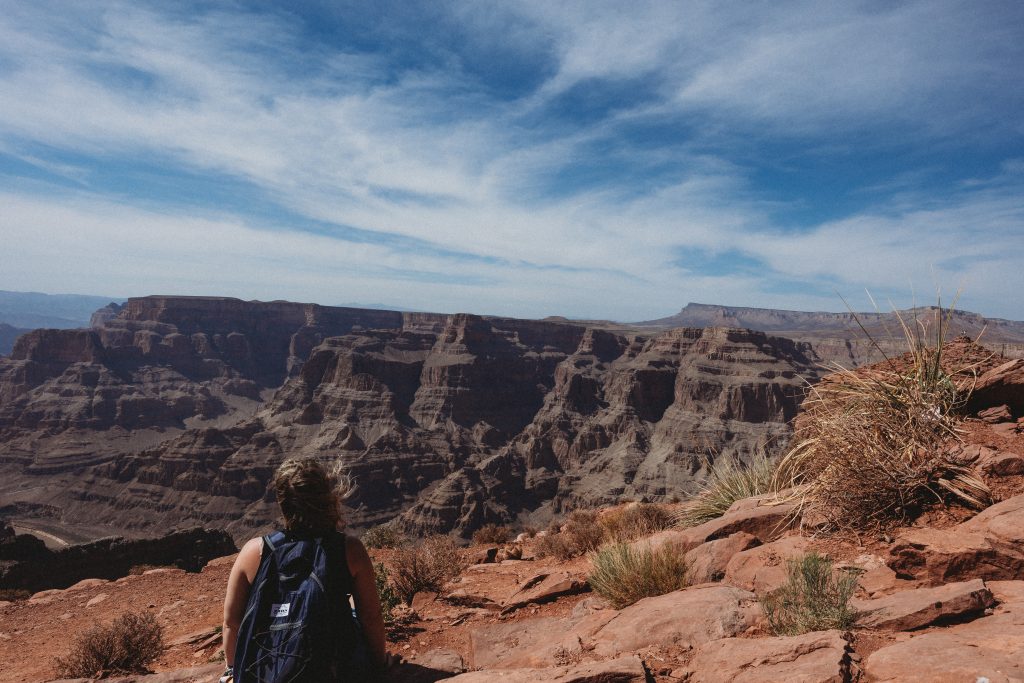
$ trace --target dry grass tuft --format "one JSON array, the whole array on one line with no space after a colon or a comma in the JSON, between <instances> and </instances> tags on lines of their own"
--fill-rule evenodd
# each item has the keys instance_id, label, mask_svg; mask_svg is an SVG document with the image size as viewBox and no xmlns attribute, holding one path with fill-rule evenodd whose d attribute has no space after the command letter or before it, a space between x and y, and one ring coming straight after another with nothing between
<instances>
[{"instance_id":1,"label":"dry grass tuft","mask_svg":"<svg viewBox=\"0 0 1024 683\"><path fill-rule=\"evenodd\" d=\"M599 522L599 514L594 510L577 510L571 513L559 529L558 524L552 524L547 531L547 535L541 538L537 546L537 551L540 556L553 556L561 561L567 560L596 550L604 540L605 531Z\"/></svg>"},{"instance_id":2,"label":"dry grass tuft","mask_svg":"<svg viewBox=\"0 0 1024 683\"><path fill-rule=\"evenodd\" d=\"M473 533L472 537L472 541L474 545L491 544L502 544L508 542L511 538L511 531L508 527L499 525L492 523L485 525Z\"/></svg>"},{"instance_id":3,"label":"dry grass tuft","mask_svg":"<svg viewBox=\"0 0 1024 683\"><path fill-rule=\"evenodd\" d=\"M163 632L154 615L143 612L129 612L123 614L108 626L97 626L83 633L75 640L69 653L55 660L56 674L61 678L85 678L104 677L114 674L135 674L148 672L148 666L163 652Z\"/></svg>"},{"instance_id":4,"label":"dry grass tuft","mask_svg":"<svg viewBox=\"0 0 1024 683\"><path fill-rule=\"evenodd\" d=\"M391 583L401 599L411 605L414 594L423 591L440 592L445 583L458 576L464 567L464 561L458 547L451 538L441 535L428 537L419 546L397 548L391 558Z\"/></svg>"},{"instance_id":5,"label":"dry grass tuft","mask_svg":"<svg viewBox=\"0 0 1024 683\"><path fill-rule=\"evenodd\" d=\"M809 632L836 629L845 630L851 627L856 617L856 613L848 604L857 587L857 575L852 572L842 572L836 577L831 560L816 553L810 553L804 556L787 560L787 583L778 589L762 597L760 601L771 629L777 635L798 635Z\"/></svg>"},{"instance_id":6,"label":"dry grass tuft","mask_svg":"<svg viewBox=\"0 0 1024 683\"><path fill-rule=\"evenodd\" d=\"M672 518L665 506L647 503L633 503L603 514L593 510L578 510L572 512L561 526L553 523L537 544L537 553L541 556L553 556L563 561L597 550L603 543L620 543L644 537L671 526Z\"/></svg>"},{"instance_id":7,"label":"dry grass tuft","mask_svg":"<svg viewBox=\"0 0 1024 683\"><path fill-rule=\"evenodd\" d=\"M689 585L687 565L682 548L670 543L653 550L647 547L635 547L624 542L604 546L590 557L594 569L587 579L593 590L610 602L614 608L621 609L643 598L660 595L684 588Z\"/></svg>"},{"instance_id":8,"label":"dry grass tuft","mask_svg":"<svg viewBox=\"0 0 1024 683\"><path fill-rule=\"evenodd\" d=\"M865 529L903 522L930 502L954 500L979 509L991 504L991 495L985 483L963 462L957 459L957 449L947 445L960 442L957 430L958 414L968 395L958 391L950 375L963 373L964 369L948 373L943 370L942 346L948 317L936 312L934 344L924 343L928 327L923 320L915 320L915 328L902 324L911 351L900 359L891 359L870 369L855 372L841 368L812 389L812 395L803 403L804 415L797 421L795 445L780 462L780 486L798 485L800 507L814 510L833 528Z\"/></svg>"},{"instance_id":9,"label":"dry grass tuft","mask_svg":"<svg viewBox=\"0 0 1024 683\"><path fill-rule=\"evenodd\" d=\"M624 506L599 516L599 523L603 527L605 538L613 542L625 542L645 537L672 526L672 516L664 506L650 503L637 503Z\"/></svg>"},{"instance_id":10,"label":"dry grass tuft","mask_svg":"<svg viewBox=\"0 0 1024 683\"><path fill-rule=\"evenodd\" d=\"M685 504L675 516L675 525L687 527L696 526L721 516L738 500L764 494L777 492L775 472L775 463L771 461L763 454L758 454L749 465L743 465L732 459L725 459L717 461L712 468L709 476L701 491Z\"/></svg>"}]
</instances>

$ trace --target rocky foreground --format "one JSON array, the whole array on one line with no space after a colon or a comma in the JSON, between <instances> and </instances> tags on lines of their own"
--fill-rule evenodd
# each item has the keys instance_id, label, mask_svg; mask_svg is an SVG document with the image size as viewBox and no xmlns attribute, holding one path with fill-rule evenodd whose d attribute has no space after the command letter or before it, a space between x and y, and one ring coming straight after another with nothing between
<instances>
[{"instance_id":1,"label":"rocky foreground","mask_svg":"<svg viewBox=\"0 0 1024 683\"><path fill-rule=\"evenodd\" d=\"M971 460L999 500L982 512L940 507L928 510L909 525L876 534L815 536L794 517L790 506L765 497L738 500L724 516L693 528L664 530L634 543L655 546L673 541L685 549L694 585L617 610L588 589L589 559L582 557L564 562L536 557L536 539L522 538L504 550L477 546L466 552L480 563L469 566L439 594L416 594L408 620L392 637L391 649L406 660L391 673L397 681L613 681L762 682L929 681L1005 683L1024 680L1024 397L1024 361L1014 361L992 369L978 383L976 399L999 399L999 405L977 405L975 416L964 421L962 455ZM216 626L231 556L212 561L199 574L161 569L112 581L86 580L66 590L41 592L28 600L0 605L0 638L5 654L4 681L45 681L51 678L52 657L68 647L71 635L94 621L108 621L126 609L152 610L165 627L170 645L155 666L159 673L126 681L213 681L220 670ZM827 554L837 566L857 571L856 622L849 631L825 631L785 637L771 636L759 598L784 583L786 559L812 551ZM522 556L494 563L496 556Z\"/></svg>"}]
</instances>

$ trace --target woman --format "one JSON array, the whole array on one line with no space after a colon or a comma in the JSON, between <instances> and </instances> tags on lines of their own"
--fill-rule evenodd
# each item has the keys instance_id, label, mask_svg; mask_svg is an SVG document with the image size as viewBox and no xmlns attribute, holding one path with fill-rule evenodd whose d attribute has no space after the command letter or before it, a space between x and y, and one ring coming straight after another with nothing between
<instances>
[{"instance_id":1,"label":"woman","mask_svg":"<svg viewBox=\"0 0 1024 683\"><path fill-rule=\"evenodd\" d=\"M287 459L274 474L273 486L282 515L285 540L310 539L326 548L344 546L344 566L332 567L343 577L346 569L351 578L350 589L364 634L369 657L378 672L383 672L387 664L384 628L373 565L362 542L341 533L340 495L331 477L319 461L310 457ZM262 563L270 562L269 556L275 551L265 552L264 538L254 538L243 546L230 572L224 606L223 645L228 670L223 680L229 680L238 647L239 632L250 596L250 591ZM350 610L346 595L328 594L331 601L337 600L336 610ZM326 558L337 558L342 552L326 552Z\"/></svg>"}]
</instances>

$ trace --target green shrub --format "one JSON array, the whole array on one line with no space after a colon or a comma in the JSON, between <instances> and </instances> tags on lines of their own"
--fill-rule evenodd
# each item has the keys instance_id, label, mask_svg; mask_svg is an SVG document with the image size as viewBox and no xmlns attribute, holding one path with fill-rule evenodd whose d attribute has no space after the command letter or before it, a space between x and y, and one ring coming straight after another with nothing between
<instances>
[{"instance_id":1,"label":"green shrub","mask_svg":"<svg viewBox=\"0 0 1024 683\"><path fill-rule=\"evenodd\" d=\"M405 539L401 533L391 525L383 524L368 529L362 536L361 540L366 548L379 549L394 549L404 545Z\"/></svg>"},{"instance_id":2,"label":"green shrub","mask_svg":"<svg viewBox=\"0 0 1024 683\"><path fill-rule=\"evenodd\" d=\"M660 595L684 588L688 585L688 569L683 550L675 544L669 543L655 549L644 547L637 548L625 543L617 543L603 547L591 556L593 568L588 580L593 590L606 599L618 610L643 598Z\"/></svg>"},{"instance_id":3,"label":"green shrub","mask_svg":"<svg viewBox=\"0 0 1024 683\"><path fill-rule=\"evenodd\" d=\"M383 564L378 563L374 565L375 575L375 583L381 607L385 629L392 630L396 624L394 614L394 610L402 600L391 584L389 573Z\"/></svg>"},{"instance_id":4,"label":"green shrub","mask_svg":"<svg viewBox=\"0 0 1024 683\"><path fill-rule=\"evenodd\" d=\"M755 457L749 465L744 465L733 459L721 459L714 464L708 478L701 491L683 506L682 510L676 515L676 524L687 527L696 526L721 516L737 501L746 498L776 492L775 479L775 464L762 454Z\"/></svg>"},{"instance_id":5,"label":"green shrub","mask_svg":"<svg viewBox=\"0 0 1024 683\"><path fill-rule=\"evenodd\" d=\"M612 542L624 542L638 539L652 534L672 526L673 518L663 506L649 503L636 503L619 508L600 517L600 523L604 530L605 537Z\"/></svg>"},{"instance_id":6,"label":"green shrub","mask_svg":"<svg viewBox=\"0 0 1024 683\"><path fill-rule=\"evenodd\" d=\"M854 623L856 613L848 604L856 589L857 577L853 572L842 571L837 576L832 563L828 558L813 552L803 556L787 560L787 581L782 587L761 597L760 601L771 630L777 635L797 635L814 631L835 629L846 630Z\"/></svg>"},{"instance_id":7,"label":"green shrub","mask_svg":"<svg viewBox=\"0 0 1024 683\"><path fill-rule=\"evenodd\" d=\"M419 546L398 548L391 558L391 581L397 593L406 604L411 604L414 595L418 592L425 591L440 592L446 582L458 576L464 566L464 561L458 547L450 537L438 535L426 538Z\"/></svg>"},{"instance_id":8,"label":"green shrub","mask_svg":"<svg viewBox=\"0 0 1024 683\"><path fill-rule=\"evenodd\" d=\"M58 678L83 678L104 677L113 674L135 674L148 672L148 666L163 652L163 631L152 614L144 612L129 612L123 614L108 626L96 626L80 635L74 642L69 653L56 659L55 666Z\"/></svg>"},{"instance_id":9,"label":"green shrub","mask_svg":"<svg viewBox=\"0 0 1024 683\"><path fill-rule=\"evenodd\" d=\"M508 542L511 537L511 530L507 527L491 523L482 527L472 534L472 542L477 545L488 544L502 544Z\"/></svg>"}]
</instances>

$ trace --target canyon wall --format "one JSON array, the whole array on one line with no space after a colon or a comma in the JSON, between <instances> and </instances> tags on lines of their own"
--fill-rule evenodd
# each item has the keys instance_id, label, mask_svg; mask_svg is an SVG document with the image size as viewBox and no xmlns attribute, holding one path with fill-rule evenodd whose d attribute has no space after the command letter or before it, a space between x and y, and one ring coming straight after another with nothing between
<instances>
[{"instance_id":1,"label":"canyon wall","mask_svg":"<svg viewBox=\"0 0 1024 683\"><path fill-rule=\"evenodd\" d=\"M283 457L308 453L343 465L354 483L347 505L351 524L362 527L392 519L411 532L454 531L465 535L486 522L504 523L624 499L668 501L694 491L716 457L750 458L756 451L782 448L807 384L817 379L819 357L810 345L736 328L681 328L637 334L572 323L369 310L203 297L144 297L96 316L92 330L36 330L20 337L9 358L0 358L0 514L32 520L32 526L94 538L114 533L138 536L198 525L226 529L238 540L272 526L276 510L266 482Z\"/></svg>"}]
</instances>

